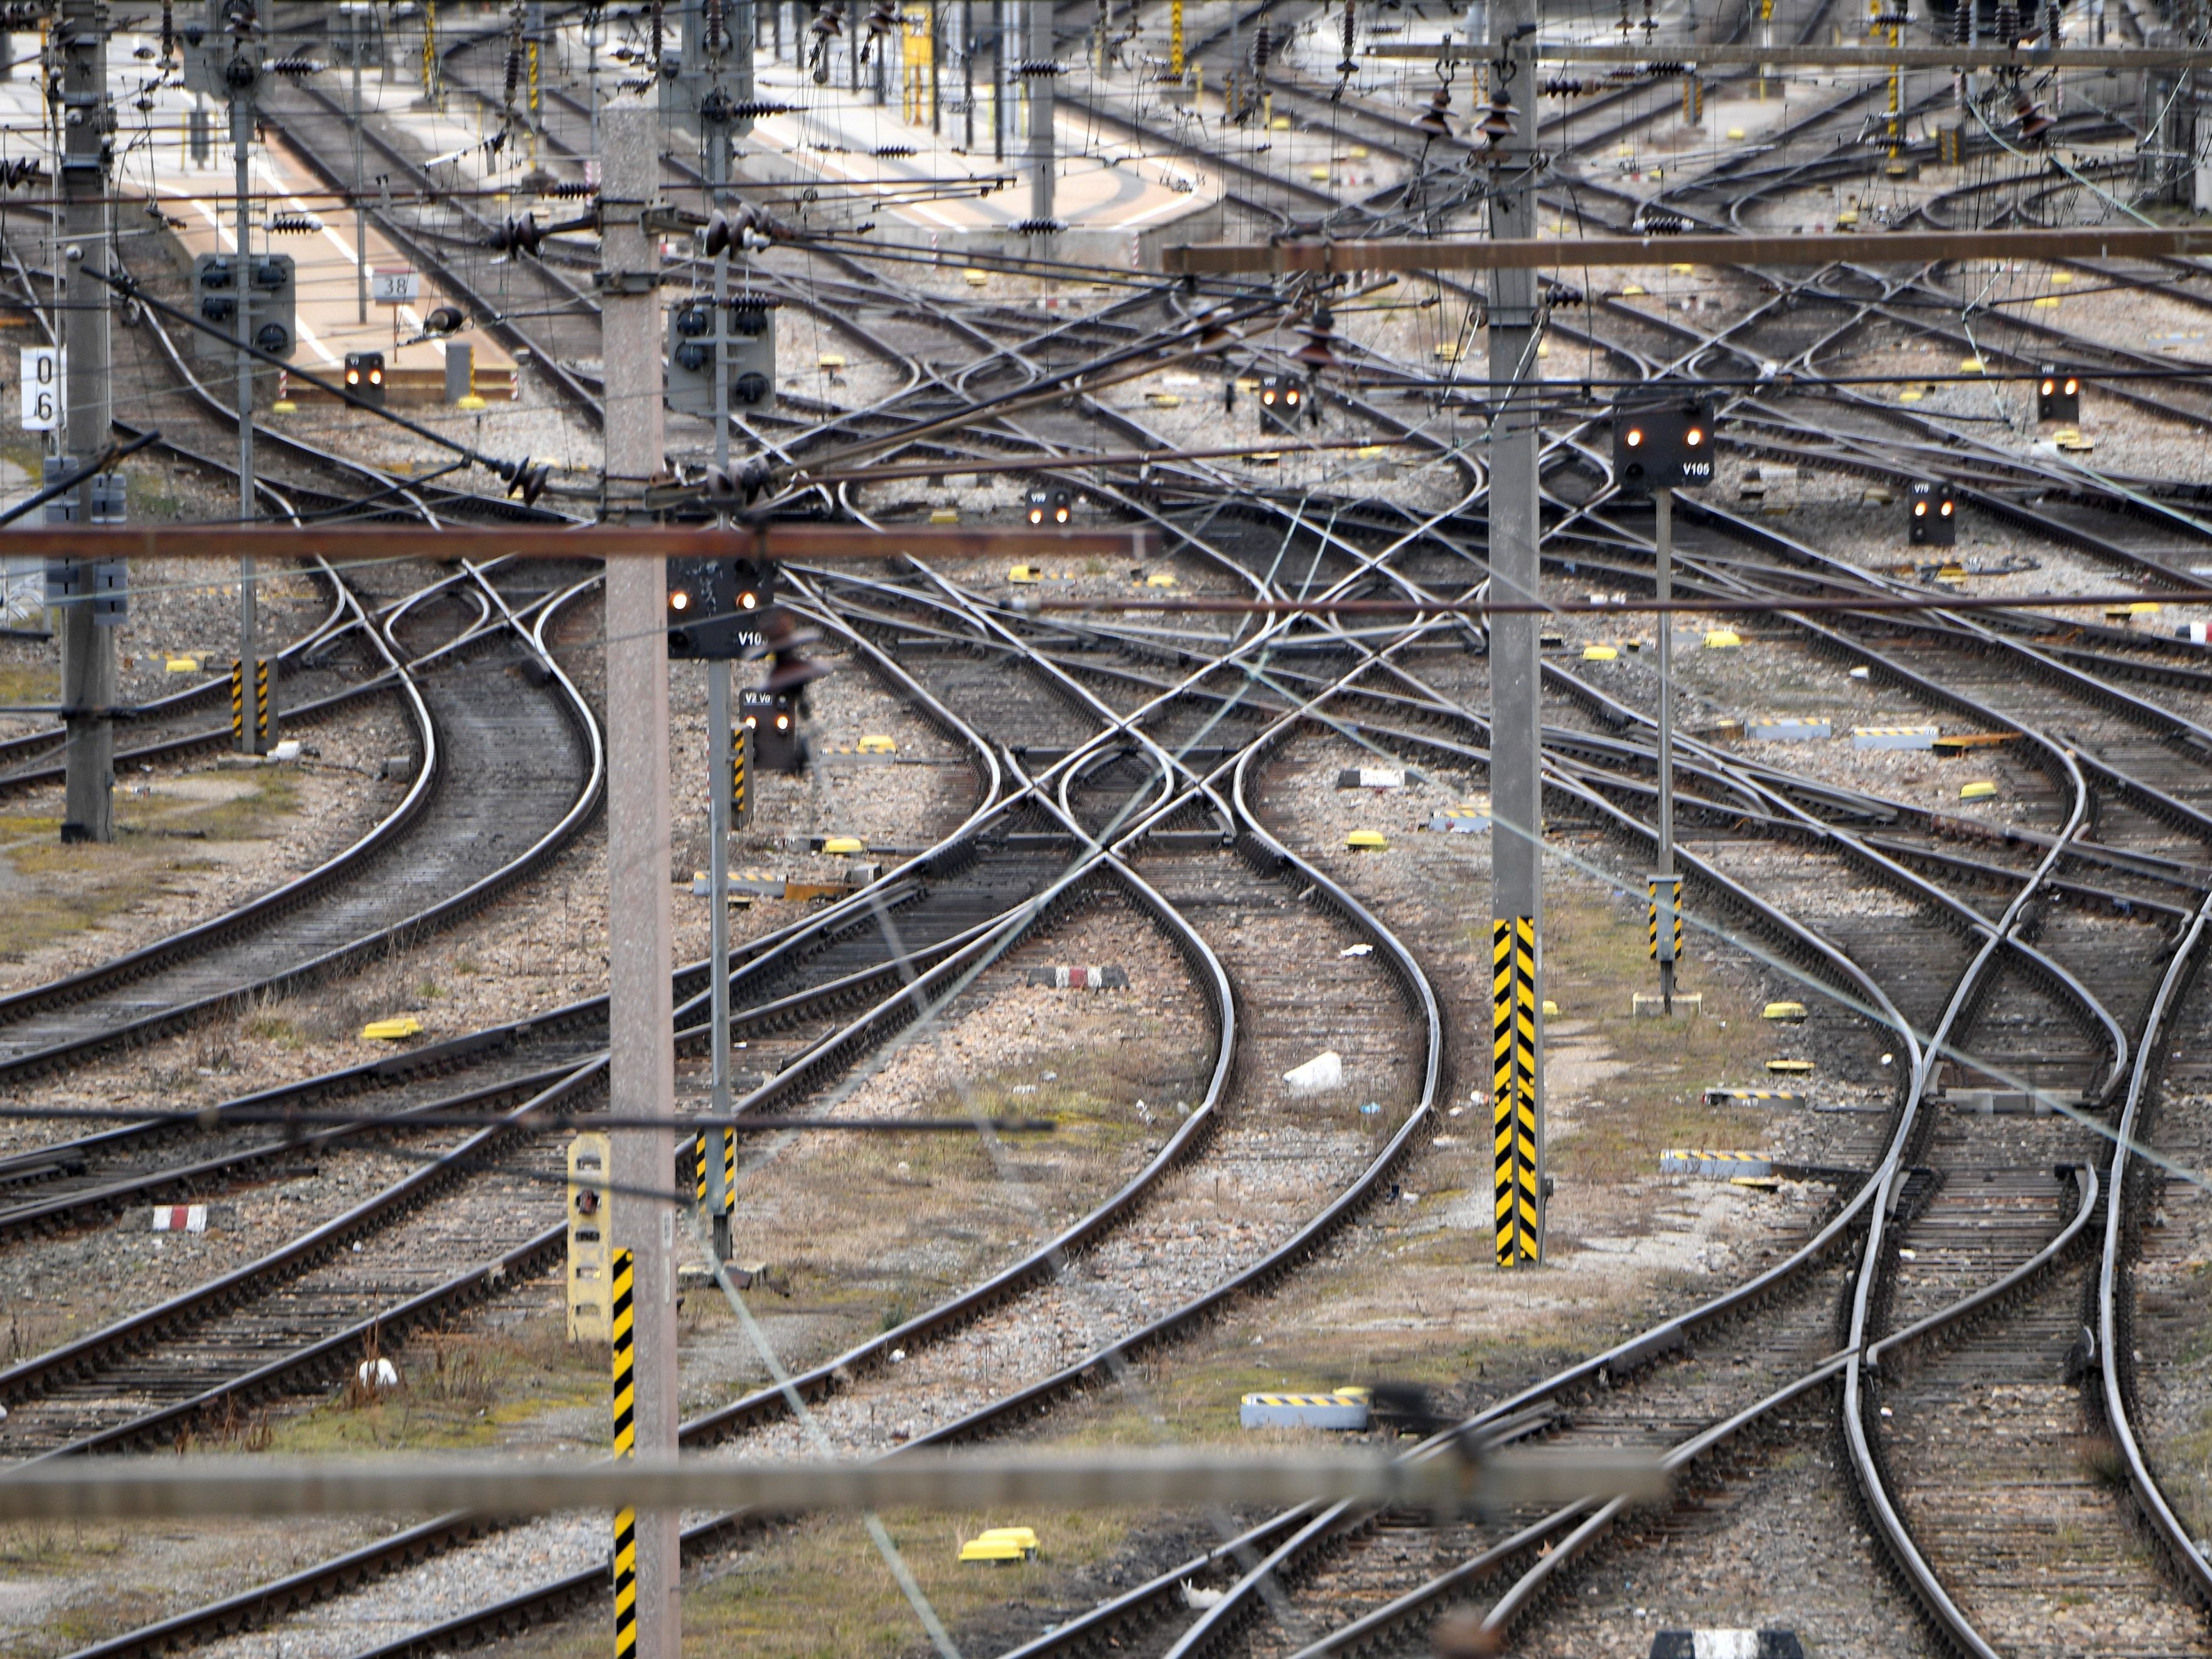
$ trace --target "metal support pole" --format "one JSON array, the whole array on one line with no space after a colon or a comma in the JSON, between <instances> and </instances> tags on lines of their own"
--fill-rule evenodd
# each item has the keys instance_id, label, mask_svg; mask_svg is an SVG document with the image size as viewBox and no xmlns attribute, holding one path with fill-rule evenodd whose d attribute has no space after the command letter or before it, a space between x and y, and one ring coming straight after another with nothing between
<instances>
[{"instance_id":1,"label":"metal support pole","mask_svg":"<svg viewBox=\"0 0 2212 1659\"><path fill-rule=\"evenodd\" d=\"M607 805L610 884L611 1108L617 1116L666 1118L669 1127L613 1132L611 1243L635 1255L635 1445L641 1457L676 1453L678 1419L673 1255L676 1208L669 847L671 832L665 561L610 561L605 580L605 672L609 728L623 735L611 749ZM643 481L664 465L658 241L640 222L659 185L661 127L656 111L617 107L603 112L604 292L602 318L606 382L605 465L611 477ZM678 1513L664 1510L638 1516L636 1563L637 1659L681 1659Z\"/></svg>"},{"instance_id":2,"label":"metal support pole","mask_svg":"<svg viewBox=\"0 0 2212 1659\"><path fill-rule=\"evenodd\" d=\"M370 18L365 10L349 10L343 21L348 25L346 37L351 64L352 120L350 125L352 152L352 183L356 196L356 256L357 322L365 326L368 314L368 272L366 247L365 170L363 148L363 97L362 58L366 50Z\"/></svg>"},{"instance_id":3,"label":"metal support pole","mask_svg":"<svg viewBox=\"0 0 2212 1659\"><path fill-rule=\"evenodd\" d=\"M1544 1223L1544 1106L1541 1060L1542 936L1540 625L1535 614L1495 616L1491 624L1493 959L1495 969L1493 1108L1498 1134L1496 1244L1499 1266L1532 1265L1541 1261ZM1489 521L1491 592L1495 600L1529 604L1540 599L1537 398L1526 381L1535 375L1535 279L1531 271L1498 271L1490 279L1490 380L1493 386ZM1499 151L1490 218L1494 238L1534 236L1536 114L1540 101L1527 57L1510 46L1520 25L1533 21L1533 0L1499 0L1492 9L1497 54L1492 82L1513 88L1516 130Z\"/></svg>"},{"instance_id":4,"label":"metal support pole","mask_svg":"<svg viewBox=\"0 0 2212 1659\"><path fill-rule=\"evenodd\" d=\"M1006 0L993 0L993 133L994 161L1003 163L1006 155Z\"/></svg>"},{"instance_id":5,"label":"metal support pole","mask_svg":"<svg viewBox=\"0 0 2212 1659\"><path fill-rule=\"evenodd\" d=\"M112 420L109 364L110 292L93 274L110 269L108 189L111 119L106 103L106 39L111 21L105 0L69 0L59 19L64 35L62 98L65 119L62 165L64 274L68 301L61 322L65 359L64 457L90 458L106 447ZM112 842L113 729L109 710L117 695L114 629L95 625L88 572L80 570L79 602L62 607L62 702L65 711L65 798L60 833L63 842ZM88 479L76 491L78 525L91 521L92 484Z\"/></svg>"},{"instance_id":6,"label":"metal support pole","mask_svg":"<svg viewBox=\"0 0 2212 1659\"><path fill-rule=\"evenodd\" d=\"M717 1119L729 1114L731 1059L728 905L728 850L732 757L731 664L725 659L708 662L710 840L711 1103ZM730 463L728 257L726 248L715 255L713 282L715 319L714 465L726 472ZM718 1131L708 1133L707 1193L717 1260L728 1261L730 1254L731 1209ZM703 117L701 129L708 147L708 173L712 208L725 208L730 157L729 136L726 124Z\"/></svg>"},{"instance_id":7,"label":"metal support pole","mask_svg":"<svg viewBox=\"0 0 2212 1659\"><path fill-rule=\"evenodd\" d=\"M1675 975L1674 929L1675 926L1674 823L1672 654L1675 618L1664 607L1671 601L1672 489L1662 488L1655 491L1656 597L1662 608L1658 614L1657 665L1658 683L1657 742L1657 879L1654 886L1655 941L1663 1010L1671 1018Z\"/></svg>"},{"instance_id":8,"label":"metal support pole","mask_svg":"<svg viewBox=\"0 0 2212 1659\"><path fill-rule=\"evenodd\" d=\"M258 516L258 500L254 479L253 377L256 363L247 347L253 337L252 311L251 149L254 127L254 76L246 76L231 86L228 100L234 154L235 315L237 320L236 388L240 520L249 523ZM250 554L240 558L239 659L250 683L258 683L258 562ZM261 754L268 748L266 727L258 720L248 720L240 745L244 752ZM259 52L257 40L242 33L234 40L235 64L246 64L258 75Z\"/></svg>"},{"instance_id":9,"label":"metal support pole","mask_svg":"<svg viewBox=\"0 0 2212 1659\"><path fill-rule=\"evenodd\" d=\"M1054 118L1055 89L1054 76L1033 71L1024 77L1029 89L1030 112L1029 144L1031 173L1031 218L1042 227L1054 221L1056 151ZM1025 58L1034 70L1054 62L1053 6L1050 0L1027 0L1026 15L1029 33Z\"/></svg>"}]
</instances>

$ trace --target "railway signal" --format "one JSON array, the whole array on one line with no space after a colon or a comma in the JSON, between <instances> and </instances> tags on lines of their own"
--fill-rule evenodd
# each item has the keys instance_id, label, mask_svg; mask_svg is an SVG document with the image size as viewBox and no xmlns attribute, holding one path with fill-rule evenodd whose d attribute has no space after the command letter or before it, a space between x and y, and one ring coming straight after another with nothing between
<instances>
[{"instance_id":1,"label":"railway signal","mask_svg":"<svg viewBox=\"0 0 2212 1659\"><path fill-rule=\"evenodd\" d=\"M1909 545L1946 547L1955 545L1957 527L1956 509L1953 487L1947 483L1913 481L1908 487L1909 512L1908 535Z\"/></svg>"},{"instance_id":2,"label":"railway signal","mask_svg":"<svg viewBox=\"0 0 2212 1659\"><path fill-rule=\"evenodd\" d=\"M770 644L763 629L763 619L773 602L776 574L774 563L744 559L672 558L667 561L667 649L672 659L726 661L758 654Z\"/></svg>"},{"instance_id":3,"label":"railway signal","mask_svg":"<svg viewBox=\"0 0 2212 1659\"><path fill-rule=\"evenodd\" d=\"M775 302L757 295L738 295L718 305L709 297L693 298L674 307L669 314L667 402L677 411L712 418L717 412L714 367L718 342L724 363L730 408L760 410L773 403L776 374Z\"/></svg>"},{"instance_id":4,"label":"railway signal","mask_svg":"<svg viewBox=\"0 0 2212 1659\"><path fill-rule=\"evenodd\" d=\"M382 408L386 403L385 357L382 352L349 352L343 359L343 380L346 389L369 407Z\"/></svg>"},{"instance_id":5,"label":"railway signal","mask_svg":"<svg viewBox=\"0 0 2212 1659\"><path fill-rule=\"evenodd\" d=\"M743 688L740 696L740 724L744 732L747 753L758 769L796 774L803 771L809 759L808 749L798 723L797 698L792 695L772 692L762 688Z\"/></svg>"},{"instance_id":6,"label":"railway signal","mask_svg":"<svg viewBox=\"0 0 2212 1659\"><path fill-rule=\"evenodd\" d=\"M1304 389L1296 380L1276 374L1261 376L1259 402L1261 429L1287 434L1296 432L1295 418L1305 397Z\"/></svg>"},{"instance_id":7,"label":"railway signal","mask_svg":"<svg viewBox=\"0 0 2212 1659\"><path fill-rule=\"evenodd\" d=\"M1028 495L1028 522L1031 526L1066 526L1072 520L1073 501L1070 492L1064 489L1047 489L1040 487L1031 489Z\"/></svg>"},{"instance_id":8,"label":"railway signal","mask_svg":"<svg viewBox=\"0 0 2212 1659\"><path fill-rule=\"evenodd\" d=\"M1613 464L1616 486L1625 492L1657 491L1708 484L1713 481L1713 411L1710 401L1698 392L1686 389L1622 398L1616 404L1613 423Z\"/></svg>"},{"instance_id":9,"label":"railway signal","mask_svg":"<svg viewBox=\"0 0 2212 1659\"><path fill-rule=\"evenodd\" d=\"M2037 416L2038 421L2073 422L2080 420L2081 386L2079 375L2051 364L2044 364L2037 386Z\"/></svg>"},{"instance_id":10,"label":"railway signal","mask_svg":"<svg viewBox=\"0 0 2212 1659\"><path fill-rule=\"evenodd\" d=\"M1618 400L1613 422L1613 467L1616 485L1623 494L1650 492L1654 497L1656 593L1662 607L1671 600L1672 498L1674 489L1710 484L1714 478L1712 405L1707 398L1692 387L1658 387ZM1681 955L1680 882L1674 867L1673 813L1673 699L1671 664L1674 618L1662 608L1657 617L1656 868L1649 883L1651 956L1658 964L1662 1012L1672 1015L1676 964Z\"/></svg>"}]
</instances>

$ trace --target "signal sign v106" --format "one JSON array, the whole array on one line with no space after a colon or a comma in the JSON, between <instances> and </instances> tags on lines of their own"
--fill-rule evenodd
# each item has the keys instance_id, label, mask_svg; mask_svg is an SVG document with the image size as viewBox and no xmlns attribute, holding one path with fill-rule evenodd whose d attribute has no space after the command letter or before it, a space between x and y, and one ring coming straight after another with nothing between
<instances>
[{"instance_id":1,"label":"signal sign v106","mask_svg":"<svg viewBox=\"0 0 2212 1659\"><path fill-rule=\"evenodd\" d=\"M1613 417L1613 462L1616 486L1626 494L1710 484L1714 478L1712 409L1706 398L1683 391L1620 401Z\"/></svg>"}]
</instances>

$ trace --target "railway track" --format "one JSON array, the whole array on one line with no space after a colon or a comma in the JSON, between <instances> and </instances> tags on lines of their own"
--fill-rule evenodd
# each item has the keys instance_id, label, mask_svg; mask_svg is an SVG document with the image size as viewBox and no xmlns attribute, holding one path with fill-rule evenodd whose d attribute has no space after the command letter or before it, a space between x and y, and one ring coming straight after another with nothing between
<instances>
[{"instance_id":1,"label":"railway track","mask_svg":"<svg viewBox=\"0 0 2212 1659\"><path fill-rule=\"evenodd\" d=\"M2195 730L2197 688L2170 653L2101 635L2069 642L1939 617L1919 627L1845 616L1802 636L1874 661L1916 696L2039 733L2032 757L2004 765L2008 787L2036 799L2018 836L1962 850L1929 816L1685 744L1705 823L1731 830L1694 850L1693 883L1895 1019L1836 1041L1899 1042L1912 1057L1893 1121L1862 1126L1858 1168L1871 1172L1790 1273L1671 1327L1700 1334L1695 1356L1619 1350L1518 1401L1553 1413L1517 1431L1630 1435L1700 1457L1754 1430L1802 1437L1814 1406L1842 1390L1869 1434L1858 1478L1877 1504L1893 1495L1936 1574L2005 1632L2025 1627L1997 1604L2010 1589L1964 1585L1950 1565L1969 1534L1917 1504L1958 1484L1920 1430L1884 1429L1874 1393L1955 1426L1961 1389L2000 1364L2039 1376L2085 1285L2078 1265L2098 1195L2094 1139L2074 1124L2031 1118L2020 1135L1937 1109L1934 1031L2002 1069L2100 1105L2142 1096L2153 1060L2137 1041L2170 993L2203 890L2201 767L2172 733ZM1140 878L1167 908L1292 920L1245 854L1280 857L1245 791L1267 741L1320 709L1358 711L1338 723L1379 744L1480 763L1487 732L1462 713L1484 690L1477 658L1431 674L1386 629L1283 629L1264 696L1253 696L1236 661L1103 628L1033 628L981 596L899 573L886 582L842 584L835 609L949 712L1002 742L1013 788L1041 781L1006 819L1006 855L1024 836L1051 878L1083 857ZM1510 1625L1571 1572L1618 1517L1573 1514L1419 1540L1394 1517L1364 1517L1297 1540L1313 1517L1276 1517L1252 1536L1313 1614L1364 1616L1342 1628L1255 1638L1312 1654L1408 1639L1432 1611L1491 1576L1524 1566L1497 1617ZM1458 510L1393 535L1355 530L1303 538L1281 528L1281 501L1224 515L1217 498L1233 481L1210 468L1177 483L1180 547L1262 595L1286 545L1339 582L1421 586L1466 565L1467 586L1479 583L1479 470ZM1648 810L1647 698L1612 696L1555 672L1552 787L1636 849ZM1888 591L1725 514L1699 514L1683 564L1703 590L1761 605L1809 591ZM1734 332L1681 329L1606 307L1602 327L1655 369L1712 352L1781 351L1806 362L1844 337L1832 316ZM1557 498L1559 538L1632 580L1649 556L1639 525L1604 506L1601 466L1592 493ZM381 1650L400 1652L517 1626L594 1591L590 1564L556 1586ZM1921 463L1906 441L1838 442L1796 409L1758 405L1762 441L1816 445L1877 470ZM859 414L825 411L812 433L890 432L997 385L977 375ZM993 376L1033 376L1010 320L944 308L921 334L991 344ZM1831 1339L1856 1229L1864 1229L1852 1345L1890 1344L1899 1358L1869 1384ZM2080 1578L2169 1613L2173 1584L2114 1553L2108 1528ZM1303 987L1279 975L1284 940L1261 927L1256 951L1216 953L1230 984L1253 983L1273 1006ZM1098 431L1097 406L990 435L1044 457ZM2094 500L2061 516L2069 540L2127 550L2129 521ZM1083 352L1107 352L1153 325L1141 307L1114 325L1060 331ZM1037 1651L1073 1645L1158 1609L1127 1596ZM1970 452L1965 460L2011 491L2050 488L2049 471ZM1735 1319L1753 1299L1773 1294L1787 1333L1770 1351ZM1848 915L1836 873L1906 896L1893 910ZM1243 1583L1228 1612L1176 1640L1176 1653L1209 1647L1255 1603ZM1151 1244L1139 1229L1100 1249L1121 1287ZM2019 1343L1967 1322L1992 1310L1991 1284L2021 1312ZM1565 1409L1600 1366L1644 1381ZM2022 1460L2060 1468L2086 1442L2058 1433ZM832 1069L793 1065L773 1075L794 1098ZM1406 1586L1441 1553L1461 1558L1443 1582ZM1003 1418L988 1403L947 1432L975 1432ZM1948 1345L1916 1368L1901 1352L1936 1334ZM883 343L888 360L915 362L920 339ZM1855 327L1881 312L1853 296L1839 303ZM1115 479L1109 497L1142 511L1133 480ZM1563 449L1555 482L1592 470ZM1321 1566L1299 1553L1320 1542L1344 1551ZM1296 1048L1297 1029L1251 1037Z\"/></svg>"}]
</instances>

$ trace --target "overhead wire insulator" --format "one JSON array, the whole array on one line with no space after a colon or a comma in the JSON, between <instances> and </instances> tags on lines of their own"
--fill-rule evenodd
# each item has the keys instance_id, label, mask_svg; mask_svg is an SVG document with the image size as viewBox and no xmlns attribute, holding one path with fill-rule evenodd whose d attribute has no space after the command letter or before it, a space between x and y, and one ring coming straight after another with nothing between
<instances>
[{"instance_id":1,"label":"overhead wire insulator","mask_svg":"<svg viewBox=\"0 0 2212 1659\"><path fill-rule=\"evenodd\" d=\"M1516 124L1517 112L1502 81L1479 127L1490 148L1494 151L1513 136Z\"/></svg>"},{"instance_id":2,"label":"overhead wire insulator","mask_svg":"<svg viewBox=\"0 0 2212 1659\"><path fill-rule=\"evenodd\" d=\"M504 65L503 104L507 112L512 116L519 90L524 56L522 40L524 18L522 6L517 3L511 13L508 44Z\"/></svg>"},{"instance_id":3,"label":"overhead wire insulator","mask_svg":"<svg viewBox=\"0 0 2212 1659\"><path fill-rule=\"evenodd\" d=\"M550 482L550 463L534 462L527 455L520 460L498 465L497 474L507 485L507 494L511 497L519 496L526 506L533 506Z\"/></svg>"},{"instance_id":4,"label":"overhead wire insulator","mask_svg":"<svg viewBox=\"0 0 2212 1659\"><path fill-rule=\"evenodd\" d=\"M327 66L319 61L295 52L272 61L266 65L270 73L288 78L301 79L322 72Z\"/></svg>"},{"instance_id":5,"label":"overhead wire insulator","mask_svg":"<svg viewBox=\"0 0 2212 1659\"><path fill-rule=\"evenodd\" d=\"M1429 106L1415 122L1416 126L1425 133L1430 142L1440 137L1449 139L1453 134L1448 113L1450 100L1448 84L1439 84L1432 95Z\"/></svg>"},{"instance_id":6,"label":"overhead wire insulator","mask_svg":"<svg viewBox=\"0 0 2212 1659\"><path fill-rule=\"evenodd\" d=\"M322 228L322 222L313 216L299 212L278 212L271 215L267 224L268 232L277 234L312 234Z\"/></svg>"},{"instance_id":7,"label":"overhead wire insulator","mask_svg":"<svg viewBox=\"0 0 2212 1659\"><path fill-rule=\"evenodd\" d=\"M519 216L510 216L486 238L486 245L496 252L538 257L546 232L532 214L526 213Z\"/></svg>"},{"instance_id":8,"label":"overhead wire insulator","mask_svg":"<svg viewBox=\"0 0 2212 1659\"><path fill-rule=\"evenodd\" d=\"M1253 54L1252 61L1255 74L1264 76L1273 52L1273 35L1267 21L1262 18L1255 30L1252 51Z\"/></svg>"},{"instance_id":9,"label":"overhead wire insulator","mask_svg":"<svg viewBox=\"0 0 2212 1659\"><path fill-rule=\"evenodd\" d=\"M872 50L877 42L895 30L898 21L896 8L886 0L878 0L866 20L866 34L860 47L860 61L864 64L870 61Z\"/></svg>"},{"instance_id":10,"label":"overhead wire insulator","mask_svg":"<svg viewBox=\"0 0 2212 1659\"><path fill-rule=\"evenodd\" d=\"M1354 52L1357 23L1357 0L1346 0L1341 22L1342 59L1338 66L1339 76L1348 77L1356 71Z\"/></svg>"},{"instance_id":11,"label":"overhead wire insulator","mask_svg":"<svg viewBox=\"0 0 2212 1659\"><path fill-rule=\"evenodd\" d=\"M162 0L161 14L159 58L165 64L174 63L176 55L176 39L173 14L173 0Z\"/></svg>"},{"instance_id":12,"label":"overhead wire insulator","mask_svg":"<svg viewBox=\"0 0 2212 1659\"><path fill-rule=\"evenodd\" d=\"M1582 95L1591 90L1588 83L1577 77L1565 76L1554 76L1546 80L1540 90L1545 96L1570 97Z\"/></svg>"},{"instance_id":13,"label":"overhead wire insulator","mask_svg":"<svg viewBox=\"0 0 2212 1659\"><path fill-rule=\"evenodd\" d=\"M1334 352L1333 313L1327 305L1320 305L1314 310L1310 321L1301 329L1306 337L1305 343L1293 356L1292 360L1306 368L1310 375L1342 368L1341 362Z\"/></svg>"},{"instance_id":14,"label":"overhead wire insulator","mask_svg":"<svg viewBox=\"0 0 2212 1659\"><path fill-rule=\"evenodd\" d=\"M648 9L648 44L649 51L648 69L657 76L662 70L665 46L664 9L662 0L651 0Z\"/></svg>"}]
</instances>

